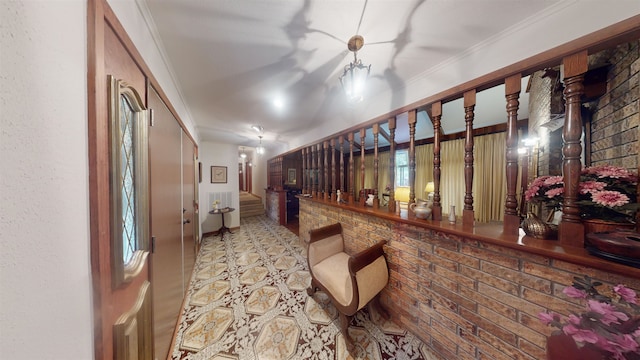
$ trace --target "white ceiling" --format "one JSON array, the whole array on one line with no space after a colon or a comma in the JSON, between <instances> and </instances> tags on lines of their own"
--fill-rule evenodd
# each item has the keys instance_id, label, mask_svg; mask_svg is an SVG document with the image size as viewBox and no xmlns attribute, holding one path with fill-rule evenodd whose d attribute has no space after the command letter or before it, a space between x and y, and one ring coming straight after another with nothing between
<instances>
[{"instance_id":1,"label":"white ceiling","mask_svg":"<svg viewBox=\"0 0 640 360\"><path fill-rule=\"evenodd\" d=\"M312 133L322 137L372 119L371 112L381 115L413 101L405 89L416 79L456 58L470 54L470 49L482 47L486 42L540 14L567 0L363 0L354 1L303 0L145 0L149 16L148 23L154 24L168 63L201 140L218 141L252 147L257 146L258 138L251 125L258 124L264 127L264 146L278 144L286 148ZM364 63L371 64L371 74L367 87L367 98L356 106L346 103L338 78L354 55L347 50L346 43L355 33L364 36L365 44L358 56ZM504 90L495 89L497 105L486 105L494 95L479 93L474 128L505 121ZM443 106L443 126L446 134L464 129L464 113L461 104L448 103ZM418 119L419 138L433 134L426 116L423 112ZM440 84L440 91L458 85L455 73ZM519 118L527 117L525 98ZM283 104L281 109L274 107L273 100L280 98ZM463 73L470 69L459 69Z\"/></svg>"}]
</instances>

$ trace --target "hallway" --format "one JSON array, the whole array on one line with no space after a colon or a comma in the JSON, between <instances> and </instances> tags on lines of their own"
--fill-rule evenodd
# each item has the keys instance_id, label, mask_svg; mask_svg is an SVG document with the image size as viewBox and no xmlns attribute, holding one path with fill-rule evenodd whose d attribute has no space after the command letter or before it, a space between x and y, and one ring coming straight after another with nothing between
<instances>
[{"instance_id":1,"label":"hallway","mask_svg":"<svg viewBox=\"0 0 640 360\"><path fill-rule=\"evenodd\" d=\"M430 359L436 359L419 339L376 314L369 314L365 309L356 315L349 330L357 345L352 358L346 350L344 340L339 331L337 313L325 295L319 291L312 299L305 293L311 279L307 270L306 250L295 234L264 216L255 216L241 220L241 227L230 234L225 234L222 242L218 236L207 237L198 256L178 328L175 347L171 353L171 359Z\"/></svg>"}]
</instances>

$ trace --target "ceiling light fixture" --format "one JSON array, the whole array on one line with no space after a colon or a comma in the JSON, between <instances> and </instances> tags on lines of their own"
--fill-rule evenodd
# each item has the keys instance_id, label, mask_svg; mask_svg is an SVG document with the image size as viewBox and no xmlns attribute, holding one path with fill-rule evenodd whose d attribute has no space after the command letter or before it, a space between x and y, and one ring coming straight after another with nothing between
<instances>
[{"instance_id":1,"label":"ceiling light fixture","mask_svg":"<svg viewBox=\"0 0 640 360\"><path fill-rule=\"evenodd\" d=\"M247 155L246 155L244 151L244 147L242 147L242 153L240 154L241 158L245 159Z\"/></svg>"},{"instance_id":2,"label":"ceiling light fixture","mask_svg":"<svg viewBox=\"0 0 640 360\"><path fill-rule=\"evenodd\" d=\"M259 136L259 145L256 149L256 153L259 155L260 155L264 154L265 150L266 149L262 146L261 139L262 141L262 136Z\"/></svg>"},{"instance_id":3,"label":"ceiling light fixture","mask_svg":"<svg viewBox=\"0 0 640 360\"><path fill-rule=\"evenodd\" d=\"M346 95L349 102L355 103L363 100L364 88L370 72L371 65L363 65L361 60L357 58L357 52L361 49L364 44L363 36L355 35L350 38L347 45L349 50L354 53L354 61L345 66L343 74L339 78Z\"/></svg>"},{"instance_id":4,"label":"ceiling light fixture","mask_svg":"<svg viewBox=\"0 0 640 360\"><path fill-rule=\"evenodd\" d=\"M260 134L262 134L264 130L264 128L262 126L258 125L252 125L251 128Z\"/></svg>"}]
</instances>

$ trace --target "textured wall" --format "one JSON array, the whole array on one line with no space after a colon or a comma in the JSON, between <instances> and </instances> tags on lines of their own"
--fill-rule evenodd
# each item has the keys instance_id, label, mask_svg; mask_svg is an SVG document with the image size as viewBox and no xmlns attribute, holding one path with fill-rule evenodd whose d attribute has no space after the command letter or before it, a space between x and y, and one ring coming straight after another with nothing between
<instances>
[{"instance_id":1,"label":"textured wall","mask_svg":"<svg viewBox=\"0 0 640 360\"><path fill-rule=\"evenodd\" d=\"M8 359L93 359L93 324L92 283L90 265L87 123L86 1L1 1L0 6L0 140L0 241L1 245L0 262L0 357Z\"/></svg>"},{"instance_id":2,"label":"textured wall","mask_svg":"<svg viewBox=\"0 0 640 360\"><path fill-rule=\"evenodd\" d=\"M608 73L607 84L607 92L596 103L593 117L591 138L592 142L592 165L610 164L635 170L638 166L638 126L640 122L640 40L632 43L621 45L613 53L610 59L612 65Z\"/></svg>"},{"instance_id":3,"label":"textured wall","mask_svg":"<svg viewBox=\"0 0 640 360\"><path fill-rule=\"evenodd\" d=\"M561 292L565 286L571 284L573 277L587 274L609 285L623 283L639 291L640 279L627 278L548 258L481 242L463 237L403 224L362 214L342 208L305 200L300 200L300 236L308 242L308 230L339 221L343 226L347 252L353 253L384 239L389 240L385 250L390 270L390 282L383 292L383 301L392 314L392 318L426 342L443 360L460 359L522 359L535 360L545 358L546 337L553 329L543 325L536 317L539 312L548 309L567 314L568 309L576 309Z\"/></svg>"}]
</instances>

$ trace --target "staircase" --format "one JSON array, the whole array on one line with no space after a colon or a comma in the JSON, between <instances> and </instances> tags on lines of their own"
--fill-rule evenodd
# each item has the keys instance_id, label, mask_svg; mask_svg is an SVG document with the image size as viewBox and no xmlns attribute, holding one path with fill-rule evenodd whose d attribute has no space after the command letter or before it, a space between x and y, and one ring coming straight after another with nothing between
<instances>
[{"instance_id":1,"label":"staircase","mask_svg":"<svg viewBox=\"0 0 640 360\"><path fill-rule=\"evenodd\" d=\"M241 191L239 195L240 209L240 218L244 218L253 216L262 215L265 213L261 198L243 191Z\"/></svg>"}]
</instances>

